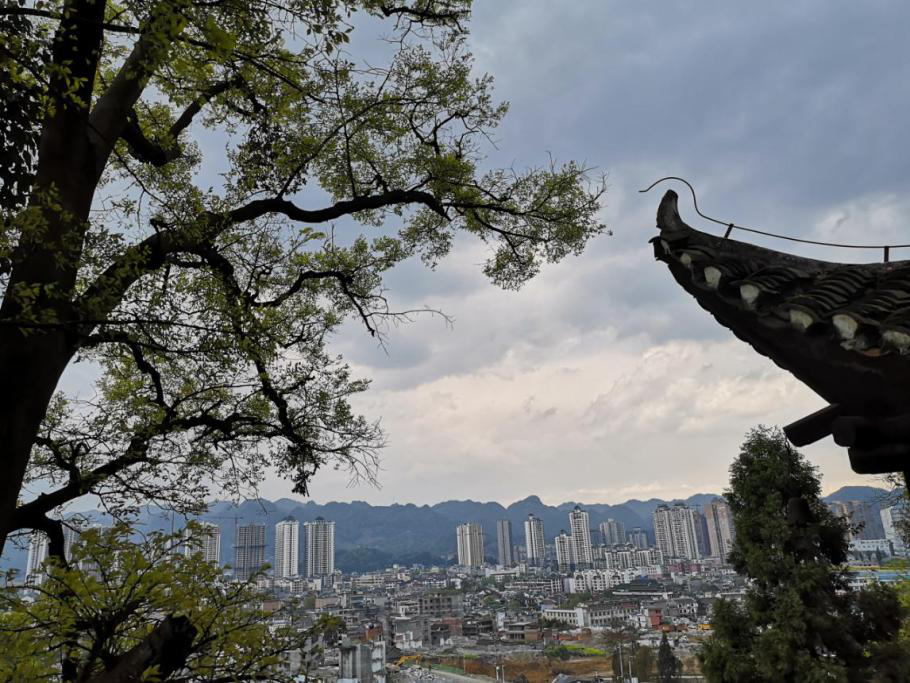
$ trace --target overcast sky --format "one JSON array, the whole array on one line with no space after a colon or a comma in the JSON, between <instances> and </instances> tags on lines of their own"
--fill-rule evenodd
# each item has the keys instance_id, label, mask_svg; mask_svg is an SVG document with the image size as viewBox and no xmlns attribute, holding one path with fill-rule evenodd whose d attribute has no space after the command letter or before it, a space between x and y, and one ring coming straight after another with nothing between
<instances>
[{"instance_id":1,"label":"overcast sky","mask_svg":"<svg viewBox=\"0 0 910 683\"><path fill-rule=\"evenodd\" d=\"M480 272L485 253L476 241L464 240L434 273L409 262L392 272L387 282L389 302L398 309L426 306L442 309L455 320L452 326L429 316L390 331L383 350L358 326L347 327L334 346L373 387L356 406L370 418L381 418L389 440L379 478L382 487L350 486L344 474L327 470L315 476L312 499L431 503L458 497L509 503L534 493L547 502L620 502L629 498L672 497L724 490L730 464L747 429L759 423L784 425L825 405L821 399L722 328L674 283L666 267L654 261L648 240L655 234L654 213L666 184L645 195L636 191L664 175L684 175L696 185L703 210L724 220L778 232L856 242L910 241L910 168L907 139L910 104L909 3L812 1L780 3L476 0L471 39L477 70L495 76L497 96L512 103L490 163L522 167L547 163L547 156L584 161L610 175L602 218L615 233L595 240L583 255L550 267L518 293L498 291ZM828 439L803 451L821 470L825 492L845 484L877 484L850 471L845 451ZM272 499L290 494L290 484L276 476L267 481L262 494ZM864 254L800 250L817 257L846 261ZM699 227L688 198L682 197L682 217Z\"/></svg>"}]
</instances>

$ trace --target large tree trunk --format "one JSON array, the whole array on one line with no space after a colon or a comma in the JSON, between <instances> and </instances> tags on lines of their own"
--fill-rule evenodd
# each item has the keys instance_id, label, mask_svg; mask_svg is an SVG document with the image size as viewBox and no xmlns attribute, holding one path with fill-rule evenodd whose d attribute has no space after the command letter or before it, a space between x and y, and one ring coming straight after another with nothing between
<instances>
[{"instance_id":1,"label":"large tree trunk","mask_svg":"<svg viewBox=\"0 0 910 683\"><path fill-rule=\"evenodd\" d=\"M0 333L0 469L0 550L4 546L12 521L35 437L57 383L70 357L62 334L56 333L24 337L15 330L3 329Z\"/></svg>"},{"instance_id":2,"label":"large tree trunk","mask_svg":"<svg viewBox=\"0 0 910 683\"><path fill-rule=\"evenodd\" d=\"M57 69L48 88L53 104L43 122L36 174L24 225L31 225L22 230L6 292L0 308L0 552L4 547L37 431L61 375L76 348L72 299L89 211L100 174L88 134L88 118L100 47L105 0L68 0L55 37L52 60ZM37 227L30 222L40 216Z\"/></svg>"}]
</instances>

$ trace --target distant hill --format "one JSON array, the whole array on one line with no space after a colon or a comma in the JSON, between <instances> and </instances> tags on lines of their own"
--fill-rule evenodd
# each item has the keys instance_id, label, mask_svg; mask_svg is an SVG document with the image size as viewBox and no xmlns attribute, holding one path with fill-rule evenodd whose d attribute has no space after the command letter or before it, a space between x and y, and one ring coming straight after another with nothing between
<instances>
[{"instance_id":1,"label":"distant hill","mask_svg":"<svg viewBox=\"0 0 910 683\"><path fill-rule=\"evenodd\" d=\"M880 503L889 499L892 494L886 489L878 487L866 486L845 486L822 498L826 502L840 502L857 501L875 503Z\"/></svg>"},{"instance_id":2,"label":"distant hill","mask_svg":"<svg viewBox=\"0 0 910 683\"><path fill-rule=\"evenodd\" d=\"M285 498L274 501L263 499L247 500L237 505L224 501L216 501L200 519L219 525L222 531L221 560L224 564L231 562L235 526L255 522L266 525L267 561L273 561L275 524L289 515L303 523L321 517L336 522L336 566L344 571L367 571L395 564L445 564L455 560L455 525L465 522L479 522L485 531L486 556L496 557L496 522L508 518L512 523L513 543L524 543L524 522L531 513L543 520L546 538L551 541L562 529L568 529L568 514L577 503L567 502L557 506L548 506L533 495L506 506L493 502L449 500L432 505L397 504L385 506L374 506L362 501L317 503ZM682 502L695 506L702 506L718 495L700 492L685 499L665 500L654 498L645 501L631 500L615 505L588 503L579 504L589 513L592 529L610 517L622 521L628 529L638 526L644 528L653 541L652 513L658 505ZM155 508L146 508L138 519L145 531L181 529L187 520ZM865 486L843 487L826 497L825 501L844 500L882 501L888 493L885 489ZM0 568L16 568L24 572L27 554L26 549L8 549L0 564ZM111 520L97 511L90 516L101 524L109 524Z\"/></svg>"}]
</instances>

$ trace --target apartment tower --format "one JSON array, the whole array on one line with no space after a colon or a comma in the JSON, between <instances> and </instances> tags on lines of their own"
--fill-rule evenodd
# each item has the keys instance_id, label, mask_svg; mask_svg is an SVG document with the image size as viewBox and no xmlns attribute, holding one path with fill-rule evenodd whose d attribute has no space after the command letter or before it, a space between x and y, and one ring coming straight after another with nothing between
<instances>
[{"instance_id":1,"label":"apartment tower","mask_svg":"<svg viewBox=\"0 0 910 683\"><path fill-rule=\"evenodd\" d=\"M484 561L483 551L484 545L482 526L478 523L466 523L457 526L456 533L458 564L462 566L471 567L479 567L483 565Z\"/></svg>"},{"instance_id":2,"label":"apartment tower","mask_svg":"<svg viewBox=\"0 0 910 683\"><path fill-rule=\"evenodd\" d=\"M527 564L535 566L542 566L546 558L546 550L543 521L534 515L529 513L528 518L524 523Z\"/></svg>"},{"instance_id":3,"label":"apartment tower","mask_svg":"<svg viewBox=\"0 0 910 683\"><path fill-rule=\"evenodd\" d=\"M276 578L295 576L299 574L298 567L299 545L299 530L300 526L299 521L289 516L275 525L275 567L274 574Z\"/></svg>"},{"instance_id":4,"label":"apartment tower","mask_svg":"<svg viewBox=\"0 0 910 683\"><path fill-rule=\"evenodd\" d=\"M512 526L510 520L498 520L497 525L498 559L499 566L506 568L514 567L515 563L512 541Z\"/></svg>"},{"instance_id":5,"label":"apartment tower","mask_svg":"<svg viewBox=\"0 0 910 683\"><path fill-rule=\"evenodd\" d=\"M589 516L589 514L576 505L574 509L569 513L569 518L571 534L574 544L575 558L577 567L583 569L589 568L593 566L593 554Z\"/></svg>"},{"instance_id":6,"label":"apartment tower","mask_svg":"<svg viewBox=\"0 0 910 683\"><path fill-rule=\"evenodd\" d=\"M233 571L235 579L246 580L260 569L265 562L266 534L265 524L251 523L247 525L241 525L236 527L234 547L234 564Z\"/></svg>"},{"instance_id":7,"label":"apartment tower","mask_svg":"<svg viewBox=\"0 0 910 683\"><path fill-rule=\"evenodd\" d=\"M335 522L325 520L322 516L313 521L304 523L306 575L312 577L331 575L335 569L334 561L335 549Z\"/></svg>"}]
</instances>

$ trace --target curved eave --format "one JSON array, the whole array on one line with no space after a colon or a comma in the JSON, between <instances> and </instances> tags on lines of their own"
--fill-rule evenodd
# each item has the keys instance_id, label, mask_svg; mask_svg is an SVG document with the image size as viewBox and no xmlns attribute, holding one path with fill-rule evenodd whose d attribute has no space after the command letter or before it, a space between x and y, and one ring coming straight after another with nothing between
<instances>
[{"instance_id":1,"label":"curved eave","mask_svg":"<svg viewBox=\"0 0 910 683\"><path fill-rule=\"evenodd\" d=\"M829 402L888 414L907 410L910 392L910 261L857 265L809 259L697 231L685 223L679 215L676 192L666 192L657 212L658 236L652 239L656 258L667 264L674 279L726 328L813 389Z\"/></svg>"}]
</instances>

